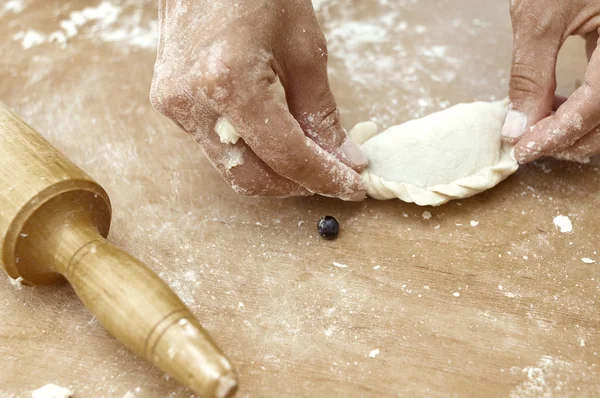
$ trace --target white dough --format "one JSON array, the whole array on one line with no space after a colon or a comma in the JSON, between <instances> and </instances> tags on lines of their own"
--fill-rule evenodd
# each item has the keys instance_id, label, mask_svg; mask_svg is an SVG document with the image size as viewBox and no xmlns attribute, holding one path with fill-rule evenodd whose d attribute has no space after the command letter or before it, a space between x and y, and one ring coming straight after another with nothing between
<instances>
[{"instance_id":1,"label":"white dough","mask_svg":"<svg viewBox=\"0 0 600 398\"><path fill-rule=\"evenodd\" d=\"M358 145L361 145L368 140L378 134L378 130L377 125L371 121L367 121L359 123L352 128L348 133L348 135L351 141Z\"/></svg>"},{"instance_id":2,"label":"white dough","mask_svg":"<svg viewBox=\"0 0 600 398\"><path fill-rule=\"evenodd\" d=\"M227 117L221 116L217 121L215 127L215 131L218 135L220 139L221 143L234 145L239 141L240 137L235 128L231 123Z\"/></svg>"},{"instance_id":3,"label":"white dough","mask_svg":"<svg viewBox=\"0 0 600 398\"><path fill-rule=\"evenodd\" d=\"M32 392L32 398L68 398L73 395L73 391L67 388L61 387L54 384L48 384Z\"/></svg>"},{"instance_id":4,"label":"white dough","mask_svg":"<svg viewBox=\"0 0 600 398\"><path fill-rule=\"evenodd\" d=\"M518 164L514 156L513 147L502 143L501 132L507 111L508 100L494 102L479 102L457 105L437 113L393 127L369 139L373 126L369 124L359 125L349 133L359 144L367 137L361 148L369 160L369 166L362 174L367 186L368 195L373 198L383 200L396 198L421 205L441 205L451 200L469 197L493 187L517 170Z\"/></svg>"}]
</instances>

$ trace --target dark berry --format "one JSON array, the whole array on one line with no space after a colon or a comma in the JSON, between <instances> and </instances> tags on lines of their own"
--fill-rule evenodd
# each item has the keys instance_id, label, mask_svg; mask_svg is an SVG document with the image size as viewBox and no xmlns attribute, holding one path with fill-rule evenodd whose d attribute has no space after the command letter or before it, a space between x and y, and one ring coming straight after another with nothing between
<instances>
[{"instance_id":1,"label":"dark berry","mask_svg":"<svg viewBox=\"0 0 600 398\"><path fill-rule=\"evenodd\" d=\"M339 223L334 217L330 216L324 216L319 220L318 225L318 231L320 235L324 238L328 240L332 240L337 238L339 231Z\"/></svg>"}]
</instances>

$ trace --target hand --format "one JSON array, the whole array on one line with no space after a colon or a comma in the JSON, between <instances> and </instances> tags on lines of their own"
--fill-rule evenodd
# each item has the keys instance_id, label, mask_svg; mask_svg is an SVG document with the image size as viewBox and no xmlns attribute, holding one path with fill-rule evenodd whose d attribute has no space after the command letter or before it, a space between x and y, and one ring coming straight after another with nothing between
<instances>
[{"instance_id":1,"label":"hand","mask_svg":"<svg viewBox=\"0 0 600 398\"><path fill-rule=\"evenodd\" d=\"M365 199L366 191L358 172L366 166L367 160L356 145L350 142L340 123L337 107L328 83L326 42L319 26L310 0L161 0L159 4L160 38L150 97L155 108L167 116L195 138L213 165L233 188L243 194L258 196L297 196L315 193L355 201ZM241 137L235 144L221 141L214 128L221 116L225 116ZM284 88L289 112L277 99L269 87L279 78Z\"/></svg>"},{"instance_id":2,"label":"hand","mask_svg":"<svg viewBox=\"0 0 600 398\"><path fill-rule=\"evenodd\" d=\"M519 163L526 163L547 155L565 159L583 161L600 152L600 48L598 42L600 27L600 0L511 0L511 13L514 35L514 44L510 88L511 109L508 114L502 133L505 140L517 144L515 151ZM555 97L556 81L555 71L558 53L566 38L572 35L585 36L589 64L584 83L567 99Z\"/></svg>"}]
</instances>

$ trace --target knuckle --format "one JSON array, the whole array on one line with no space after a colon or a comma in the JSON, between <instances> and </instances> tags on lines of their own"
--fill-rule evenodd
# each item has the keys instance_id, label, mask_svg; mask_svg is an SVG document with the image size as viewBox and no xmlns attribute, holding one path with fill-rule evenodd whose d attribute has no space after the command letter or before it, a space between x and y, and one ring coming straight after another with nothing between
<instances>
[{"instance_id":1,"label":"knuckle","mask_svg":"<svg viewBox=\"0 0 600 398\"><path fill-rule=\"evenodd\" d=\"M187 107L188 100L184 93L184 90L180 89L181 86L175 83L166 83L164 79L160 79L155 76L152 83L150 91L150 102L155 109L165 115L170 117L180 109Z\"/></svg>"},{"instance_id":2,"label":"knuckle","mask_svg":"<svg viewBox=\"0 0 600 398\"><path fill-rule=\"evenodd\" d=\"M205 57L200 61L196 67L200 72L197 83L208 99L218 103L227 103L231 98L239 89L253 72L255 66L252 62L252 57L245 56L247 49L240 48L241 44L234 44L226 41L214 43L205 50Z\"/></svg>"},{"instance_id":3,"label":"knuckle","mask_svg":"<svg viewBox=\"0 0 600 398\"><path fill-rule=\"evenodd\" d=\"M556 84L554 80L550 81L541 81L539 75L539 71L534 67L528 64L517 62L513 64L509 86L512 100L543 96L553 96L556 89Z\"/></svg>"},{"instance_id":4,"label":"knuckle","mask_svg":"<svg viewBox=\"0 0 600 398\"><path fill-rule=\"evenodd\" d=\"M532 38L539 40L545 40L549 37L553 35L556 29L556 24L555 24L552 16L542 14L536 21L530 29L530 34Z\"/></svg>"},{"instance_id":5,"label":"knuckle","mask_svg":"<svg viewBox=\"0 0 600 398\"><path fill-rule=\"evenodd\" d=\"M324 93L318 97L323 98L330 101L325 101L325 104L318 104L318 111L307 111L299 112L296 119L303 131L313 139L321 133L326 131L338 125L340 121L339 112L333 99L329 100L327 93ZM332 106L329 102L333 102Z\"/></svg>"}]
</instances>

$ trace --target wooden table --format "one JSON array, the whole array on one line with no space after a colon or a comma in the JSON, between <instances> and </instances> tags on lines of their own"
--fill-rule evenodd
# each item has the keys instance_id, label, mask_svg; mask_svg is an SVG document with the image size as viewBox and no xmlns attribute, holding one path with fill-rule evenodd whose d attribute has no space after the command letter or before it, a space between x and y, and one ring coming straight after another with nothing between
<instances>
[{"instance_id":1,"label":"wooden table","mask_svg":"<svg viewBox=\"0 0 600 398\"><path fill-rule=\"evenodd\" d=\"M115 208L111 238L157 271L200 318L241 373L240 397L423 396L600 397L600 247L598 243L600 171L598 164L578 165L546 160L521 168L517 174L488 193L438 208L424 208L396 201L353 204L319 197L283 200L239 197L222 181L190 138L150 107L148 96L156 46L156 2L12 0L0 5L0 97L106 188ZM333 1L318 12L329 42L331 79L346 128L372 117L382 128L462 102L505 97L512 44L507 2L470 0L374 1ZM71 387L82 397L189 397L191 393L127 351L100 326L66 285L31 289L11 286L6 279L0 295L0 397L28 397L30 391L50 382ZM570 94L586 65L581 39L571 39L559 62L559 93ZM327 213L340 219L343 233L336 242L323 241L316 233L316 221ZM567 215L573 223L573 233L561 233L552 222L556 215ZM599 261L587 265L581 258Z\"/></svg>"}]
</instances>

